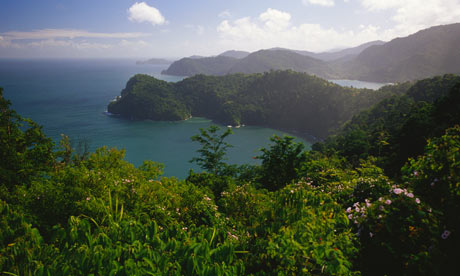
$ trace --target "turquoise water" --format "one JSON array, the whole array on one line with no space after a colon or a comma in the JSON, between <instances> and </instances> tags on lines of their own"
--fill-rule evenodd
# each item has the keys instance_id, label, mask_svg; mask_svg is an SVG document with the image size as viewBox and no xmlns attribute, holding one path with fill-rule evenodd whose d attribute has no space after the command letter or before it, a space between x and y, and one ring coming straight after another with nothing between
<instances>
[{"instance_id":1,"label":"turquoise water","mask_svg":"<svg viewBox=\"0 0 460 276\"><path fill-rule=\"evenodd\" d=\"M109 101L119 95L129 78L136 73L145 73L167 81L179 81L180 77L161 75L164 65L136 65L134 60L10 60L0 59L0 87L4 87L4 96L12 101L13 108L24 117L30 118L44 126L45 133L56 141L60 140L60 134L64 133L73 139L83 139L88 140L92 150L103 145L126 149L126 160L139 166L144 159L165 163L165 175L185 178L190 168L199 169L188 161L195 156L199 146L189 138L198 133L200 128L205 128L211 125L211 121L204 118L195 118L180 122L131 121L125 119L105 115L106 107ZM234 146L229 152L228 163L254 163L253 156L258 155L258 148L269 146L269 139L273 134L280 135L286 134L280 131L262 127L248 126L233 130L234 134L229 137L228 142ZM297 141L305 142L308 148L310 143L297 137Z\"/></svg>"}]
</instances>

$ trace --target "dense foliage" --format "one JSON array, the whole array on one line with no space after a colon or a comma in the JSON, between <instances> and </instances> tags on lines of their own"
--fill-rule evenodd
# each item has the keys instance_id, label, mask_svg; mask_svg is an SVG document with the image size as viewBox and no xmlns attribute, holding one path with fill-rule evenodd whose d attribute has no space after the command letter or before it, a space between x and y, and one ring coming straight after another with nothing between
<instances>
[{"instance_id":1,"label":"dense foliage","mask_svg":"<svg viewBox=\"0 0 460 276\"><path fill-rule=\"evenodd\" d=\"M460 151L459 90L458 77L449 75L421 81L403 95L384 100L372 109L358 115L335 137L309 151L289 137L272 137L270 147L261 149L259 165L230 165L225 162L226 137L232 132L214 126L203 130L191 138L202 146L195 160L204 172L193 172L184 180L162 177L163 165L150 161L138 167L123 160L124 150L101 148L90 154L75 152L65 135L57 148L42 132L40 127L15 113L0 93L1 120L0 131L2 164L0 203L0 271L7 275L430 275L456 275L459 270L460 220L457 213L460 207ZM426 133L428 127L430 133L420 138L428 138L413 156L402 150L401 133ZM387 132L386 136L372 136L374 130ZM386 172L389 168L400 171L396 177ZM386 160L401 160L406 161L394 165ZM400 149L389 155L387 148ZM410 131L403 130L410 125Z\"/></svg>"},{"instance_id":2,"label":"dense foliage","mask_svg":"<svg viewBox=\"0 0 460 276\"><path fill-rule=\"evenodd\" d=\"M206 117L226 125L262 125L304 133L322 138L326 137L332 130L337 128L359 111L369 107L384 98L404 92L408 84L385 87L377 91L366 89L345 88L322 79L293 71L273 71L268 73L247 75L239 74L216 77L200 75L189 78L177 83L168 83L146 75L136 75L129 80L126 87L119 98L108 105L108 111L128 118L162 120L176 120L187 119L191 116Z\"/></svg>"},{"instance_id":3,"label":"dense foliage","mask_svg":"<svg viewBox=\"0 0 460 276\"><path fill-rule=\"evenodd\" d=\"M415 157L423 153L425 143L428 138L441 136L446 129L460 123L460 77L453 75L443 75L445 76L426 79L415 83L405 94L385 99L372 108L353 117L336 136L329 137L324 144L315 145L314 148L325 152L329 150L337 151L341 156L345 156L351 162L357 164L361 158L372 156L378 157L380 166L384 168L389 175L396 175L409 157Z\"/></svg>"}]
</instances>

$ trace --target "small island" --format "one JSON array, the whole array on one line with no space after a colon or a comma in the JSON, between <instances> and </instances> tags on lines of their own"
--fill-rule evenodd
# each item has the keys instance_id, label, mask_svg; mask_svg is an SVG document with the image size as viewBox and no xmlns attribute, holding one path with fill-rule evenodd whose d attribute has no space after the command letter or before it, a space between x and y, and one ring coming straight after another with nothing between
<instances>
[{"instance_id":1,"label":"small island","mask_svg":"<svg viewBox=\"0 0 460 276\"><path fill-rule=\"evenodd\" d=\"M160 58L150 58L152 59L144 60L140 60L136 61L136 64L139 65L168 65L172 63L173 63L173 61Z\"/></svg>"}]
</instances>

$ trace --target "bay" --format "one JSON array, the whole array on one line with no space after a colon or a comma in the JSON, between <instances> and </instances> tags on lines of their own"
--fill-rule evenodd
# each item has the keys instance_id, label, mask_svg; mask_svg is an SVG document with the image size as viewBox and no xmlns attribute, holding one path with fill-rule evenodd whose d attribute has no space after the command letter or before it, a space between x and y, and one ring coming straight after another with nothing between
<instances>
[{"instance_id":1,"label":"bay","mask_svg":"<svg viewBox=\"0 0 460 276\"><path fill-rule=\"evenodd\" d=\"M337 79L335 80L329 80L329 81L337 84L342 86L358 88L358 89L363 88L371 89L373 90L377 90L382 87L386 85L390 85L392 83L378 83L355 80L341 79Z\"/></svg>"},{"instance_id":2,"label":"bay","mask_svg":"<svg viewBox=\"0 0 460 276\"><path fill-rule=\"evenodd\" d=\"M214 123L204 118L193 118L186 121L174 122L132 121L104 114L109 101L119 95L129 78L137 73L148 74L167 81L178 81L183 78L160 74L162 70L166 69L166 65L136 65L134 60L102 60L57 60L39 60L0 59L0 87L4 87L4 97L12 101L12 106L21 116L30 118L43 126L44 132L56 142L60 140L61 134L66 134L73 140L88 140L91 151L104 145L126 150L126 160L138 166L145 160L151 160L165 164L165 176L187 177L189 169L200 170L188 161L197 155L198 145L190 140L191 136L199 133L199 129L207 127ZM269 138L273 135L283 135L288 133L264 127L247 126L234 129L234 134L228 137L228 142L235 146L228 151L228 163L234 164L253 163L258 162L251 157L259 154L259 148L269 146ZM311 144L306 140L296 137L297 141L305 143L308 149Z\"/></svg>"}]
</instances>

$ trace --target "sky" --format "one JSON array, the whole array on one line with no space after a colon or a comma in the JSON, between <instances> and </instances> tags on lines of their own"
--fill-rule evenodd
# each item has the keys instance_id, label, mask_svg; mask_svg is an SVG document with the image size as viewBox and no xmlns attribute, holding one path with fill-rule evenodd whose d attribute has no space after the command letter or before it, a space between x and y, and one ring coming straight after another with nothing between
<instances>
[{"instance_id":1,"label":"sky","mask_svg":"<svg viewBox=\"0 0 460 276\"><path fill-rule=\"evenodd\" d=\"M357 46L363 43L376 40L388 41L397 37L403 37L432 26L460 22L460 0L230 0L146 0L142 1L124 0L0 0L0 58L176 58L193 55L211 56L229 50L253 51L276 47L319 52Z\"/></svg>"}]
</instances>

